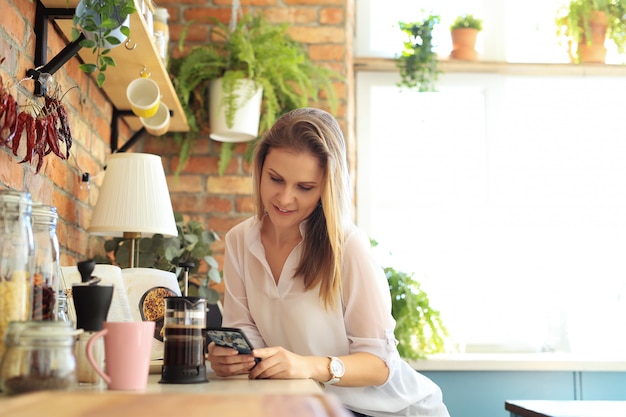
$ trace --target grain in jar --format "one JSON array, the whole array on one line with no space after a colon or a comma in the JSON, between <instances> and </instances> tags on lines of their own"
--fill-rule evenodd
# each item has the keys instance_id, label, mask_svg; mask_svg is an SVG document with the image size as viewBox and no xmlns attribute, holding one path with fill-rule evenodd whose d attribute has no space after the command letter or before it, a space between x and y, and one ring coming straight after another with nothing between
<instances>
[{"instance_id":1,"label":"grain in jar","mask_svg":"<svg viewBox=\"0 0 626 417\"><path fill-rule=\"evenodd\" d=\"M0 359L5 352L4 337L10 321L25 321L30 319L31 315L32 287L32 270L34 250L34 245L31 220L32 202L30 193L23 193L12 190L0 190Z\"/></svg>"}]
</instances>

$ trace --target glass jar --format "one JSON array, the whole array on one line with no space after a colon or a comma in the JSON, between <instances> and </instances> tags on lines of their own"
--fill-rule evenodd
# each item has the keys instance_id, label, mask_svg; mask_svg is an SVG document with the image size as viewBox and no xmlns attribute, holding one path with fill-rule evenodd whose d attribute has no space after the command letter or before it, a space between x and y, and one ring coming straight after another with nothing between
<instances>
[{"instance_id":1,"label":"glass jar","mask_svg":"<svg viewBox=\"0 0 626 417\"><path fill-rule=\"evenodd\" d=\"M70 322L72 321L69 317L68 301L67 296L64 290L59 290L57 293L57 301L56 316L56 320L64 322Z\"/></svg>"},{"instance_id":2,"label":"glass jar","mask_svg":"<svg viewBox=\"0 0 626 417\"><path fill-rule=\"evenodd\" d=\"M59 244L56 231L58 217L56 207L35 203L32 209L32 223L34 242L33 287L32 320L57 320L57 304L58 284L60 276L59 255Z\"/></svg>"},{"instance_id":3,"label":"glass jar","mask_svg":"<svg viewBox=\"0 0 626 417\"><path fill-rule=\"evenodd\" d=\"M10 395L33 391L46 390L67 390L73 388L76 384L76 362L74 354L74 346L76 337L82 330L75 330L70 322L50 321L15 321L9 323L6 335L6 351L0 366L0 387L3 392Z\"/></svg>"},{"instance_id":4,"label":"glass jar","mask_svg":"<svg viewBox=\"0 0 626 417\"><path fill-rule=\"evenodd\" d=\"M22 193L11 190L1 190L0 195L0 359L5 351L4 336L10 321L25 321L30 319L31 313L32 287L32 266L34 250L34 245L31 220L32 203L30 193Z\"/></svg>"},{"instance_id":5,"label":"glass jar","mask_svg":"<svg viewBox=\"0 0 626 417\"><path fill-rule=\"evenodd\" d=\"M166 8L156 7L154 10L153 20L154 36L154 40L158 50L164 63L167 63L169 42L169 29L168 25L169 13Z\"/></svg>"}]
</instances>

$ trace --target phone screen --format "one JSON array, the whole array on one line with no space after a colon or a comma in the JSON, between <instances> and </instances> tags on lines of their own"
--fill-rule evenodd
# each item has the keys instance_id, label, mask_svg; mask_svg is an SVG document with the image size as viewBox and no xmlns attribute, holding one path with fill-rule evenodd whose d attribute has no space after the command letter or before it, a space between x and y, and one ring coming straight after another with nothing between
<instances>
[{"instance_id":1,"label":"phone screen","mask_svg":"<svg viewBox=\"0 0 626 417\"><path fill-rule=\"evenodd\" d=\"M240 353L245 354L251 354L253 349L251 344L241 329L233 328L209 328L206 332L207 334L214 343L219 346L229 347L235 349ZM260 359L256 358L257 363Z\"/></svg>"}]
</instances>

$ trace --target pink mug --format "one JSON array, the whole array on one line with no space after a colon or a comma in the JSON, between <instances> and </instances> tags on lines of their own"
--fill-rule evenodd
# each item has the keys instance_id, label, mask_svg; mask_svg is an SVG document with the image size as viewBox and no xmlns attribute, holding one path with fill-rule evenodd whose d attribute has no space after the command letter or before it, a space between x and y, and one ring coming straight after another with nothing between
<instances>
[{"instance_id":1,"label":"pink mug","mask_svg":"<svg viewBox=\"0 0 626 417\"><path fill-rule=\"evenodd\" d=\"M94 334L87 343L86 350L87 359L96 372L104 379L110 390L119 390L138 391L145 390L148 380L150 360L155 326L155 321L143 321L141 322L103 322L103 329ZM99 337L104 337L105 364L106 374L100 367L95 360L93 352L93 345Z\"/></svg>"}]
</instances>

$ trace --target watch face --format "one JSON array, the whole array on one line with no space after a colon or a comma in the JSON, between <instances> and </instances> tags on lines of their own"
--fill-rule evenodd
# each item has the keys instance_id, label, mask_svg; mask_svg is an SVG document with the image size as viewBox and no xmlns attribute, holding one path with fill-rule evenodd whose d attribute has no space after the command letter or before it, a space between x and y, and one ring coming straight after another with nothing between
<instances>
[{"instance_id":1,"label":"watch face","mask_svg":"<svg viewBox=\"0 0 626 417\"><path fill-rule=\"evenodd\" d=\"M339 377L343 376L344 372L344 365L342 361L336 358L331 359L330 367L333 375L337 377Z\"/></svg>"}]
</instances>

